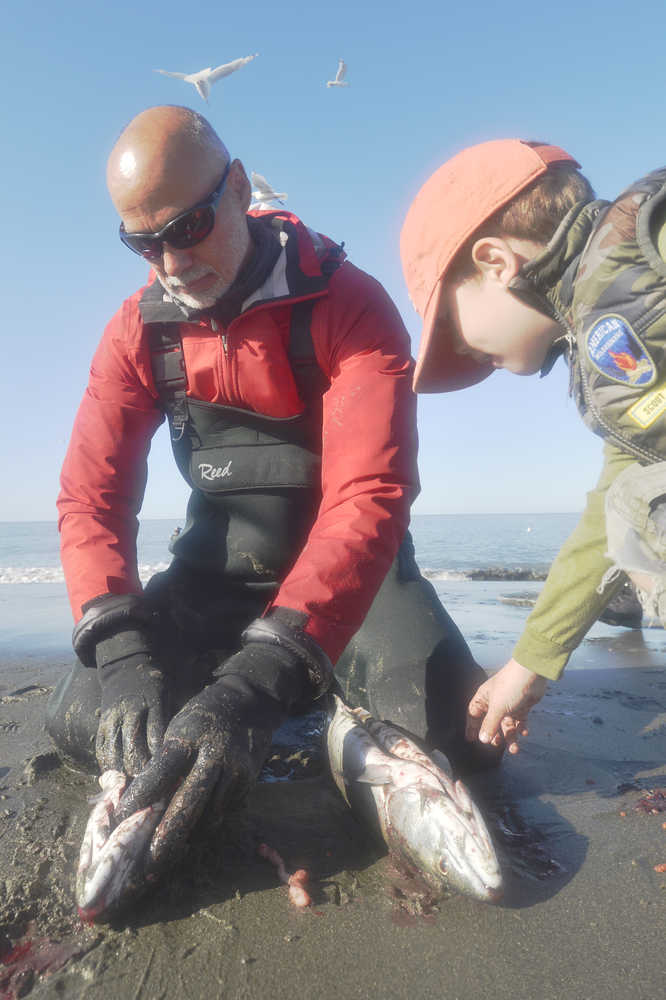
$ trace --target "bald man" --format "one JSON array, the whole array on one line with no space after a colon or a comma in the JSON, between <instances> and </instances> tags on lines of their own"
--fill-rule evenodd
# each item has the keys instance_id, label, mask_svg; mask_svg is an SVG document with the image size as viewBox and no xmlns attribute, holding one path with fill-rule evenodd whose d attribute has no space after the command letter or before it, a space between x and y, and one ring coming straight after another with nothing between
<instances>
[{"instance_id":1,"label":"bald man","mask_svg":"<svg viewBox=\"0 0 666 1000\"><path fill-rule=\"evenodd\" d=\"M410 504L417 492L415 402L408 334L388 296L376 281L349 263L342 248L286 211L249 212L250 186L245 171L202 117L183 107L156 107L139 114L122 133L108 160L108 189L121 220L120 240L152 267L148 284L126 300L109 324L97 349L62 471L59 507L63 565L75 620L73 643L79 660L55 691L48 708L47 726L64 759L79 767L121 770L135 777L122 803L120 817L161 798L170 803L150 847L155 870L177 854L205 808L219 808L242 795L261 767L274 731L289 714L305 710L329 689L335 672L347 698L393 720L455 758L462 755L465 704L484 675L416 564L407 528ZM142 589L137 570L136 537L151 436L167 416L176 463L191 488L185 527L171 542L172 563Z\"/></svg>"}]
</instances>

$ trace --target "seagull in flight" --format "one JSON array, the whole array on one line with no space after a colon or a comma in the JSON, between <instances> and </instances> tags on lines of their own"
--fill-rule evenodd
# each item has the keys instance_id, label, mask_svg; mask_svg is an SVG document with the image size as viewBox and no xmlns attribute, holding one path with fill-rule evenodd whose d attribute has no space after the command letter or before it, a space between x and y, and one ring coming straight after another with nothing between
<instances>
[{"instance_id":1,"label":"seagull in flight","mask_svg":"<svg viewBox=\"0 0 666 1000\"><path fill-rule=\"evenodd\" d=\"M339 61L335 79L327 81L326 85L328 88L333 87L345 87L350 84L344 80L347 69L346 63L341 58Z\"/></svg>"},{"instance_id":2,"label":"seagull in flight","mask_svg":"<svg viewBox=\"0 0 666 1000\"><path fill-rule=\"evenodd\" d=\"M255 54L240 58L214 68L209 67L190 74L167 71L160 69L154 71L165 75L178 78L194 85L201 97L207 102L211 85L220 79L229 75L254 59L259 54Z\"/></svg>"},{"instance_id":3,"label":"seagull in flight","mask_svg":"<svg viewBox=\"0 0 666 1000\"><path fill-rule=\"evenodd\" d=\"M250 208L260 210L270 210L273 206L269 203L276 200L281 204L284 204L284 200L288 197L286 193L282 192L276 192L264 176L253 171L251 173L251 181L254 189L251 192L253 203Z\"/></svg>"}]
</instances>

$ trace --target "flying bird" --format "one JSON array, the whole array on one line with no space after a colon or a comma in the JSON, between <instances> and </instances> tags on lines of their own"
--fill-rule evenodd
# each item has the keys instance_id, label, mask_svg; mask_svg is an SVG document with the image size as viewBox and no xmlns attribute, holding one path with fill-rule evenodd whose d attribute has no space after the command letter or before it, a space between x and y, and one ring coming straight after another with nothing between
<instances>
[{"instance_id":1,"label":"flying bird","mask_svg":"<svg viewBox=\"0 0 666 1000\"><path fill-rule=\"evenodd\" d=\"M346 64L341 58L339 61L335 79L327 81L326 86L329 87L345 87L350 84L344 80L347 69Z\"/></svg>"},{"instance_id":2,"label":"flying bird","mask_svg":"<svg viewBox=\"0 0 666 1000\"><path fill-rule=\"evenodd\" d=\"M268 210L272 208L270 202L277 200L282 204L287 197L287 194L283 192L276 192L264 176L253 171L251 173L251 181L254 189L251 191L253 202L251 208L259 210Z\"/></svg>"},{"instance_id":3,"label":"flying bird","mask_svg":"<svg viewBox=\"0 0 666 1000\"><path fill-rule=\"evenodd\" d=\"M162 74L181 79L194 85L201 97L207 102L211 85L220 79L229 75L254 59L259 54L255 54L240 58L214 68L209 67L194 73L187 74L159 69L154 71Z\"/></svg>"}]
</instances>

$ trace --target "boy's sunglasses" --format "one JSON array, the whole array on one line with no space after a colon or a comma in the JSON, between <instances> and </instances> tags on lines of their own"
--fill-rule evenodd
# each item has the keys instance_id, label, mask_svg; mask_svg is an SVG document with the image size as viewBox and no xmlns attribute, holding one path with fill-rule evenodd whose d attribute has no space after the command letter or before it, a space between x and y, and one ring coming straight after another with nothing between
<instances>
[{"instance_id":1,"label":"boy's sunglasses","mask_svg":"<svg viewBox=\"0 0 666 1000\"><path fill-rule=\"evenodd\" d=\"M172 220L156 233L127 233L122 222L119 228L120 239L129 249L151 261L161 259L164 242L176 250L188 249L205 240L211 232L215 223L215 209L224 191L230 167L229 162L219 183L209 196Z\"/></svg>"}]
</instances>

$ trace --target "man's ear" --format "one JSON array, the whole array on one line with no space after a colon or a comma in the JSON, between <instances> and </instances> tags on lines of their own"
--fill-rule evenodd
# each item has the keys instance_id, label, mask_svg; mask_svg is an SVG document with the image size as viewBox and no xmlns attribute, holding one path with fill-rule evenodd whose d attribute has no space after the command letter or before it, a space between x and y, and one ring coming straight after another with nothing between
<instances>
[{"instance_id":1,"label":"man's ear","mask_svg":"<svg viewBox=\"0 0 666 1000\"><path fill-rule=\"evenodd\" d=\"M472 260L476 269L480 276L497 281L506 286L516 275L520 269L522 261L506 240L499 237L485 236L479 238L473 245L471 251Z\"/></svg>"},{"instance_id":2,"label":"man's ear","mask_svg":"<svg viewBox=\"0 0 666 1000\"><path fill-rule=\"evenodd\" d=\"M241 161L236 158L231 164L228 182L233 189L236 196L244 211L247 212L251 202L251 185Z\"/></svg>"}]
</instances>

